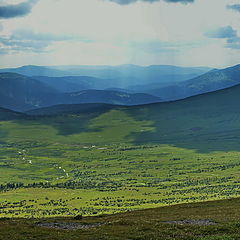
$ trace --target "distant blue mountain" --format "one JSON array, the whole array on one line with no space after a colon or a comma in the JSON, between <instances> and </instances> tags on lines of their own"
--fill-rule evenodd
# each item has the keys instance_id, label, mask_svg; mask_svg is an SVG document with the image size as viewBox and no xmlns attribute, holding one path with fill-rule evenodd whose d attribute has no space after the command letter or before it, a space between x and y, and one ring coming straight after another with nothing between
<instances>
[{"instance_id":1,"label":"distant blue mountain","mask_svg":"<svg viewBox=\"0 0 240 240\"><path fill-rule=\"evenodd\" d=\"M63 71L67 71L71 74L68 75L77 75L88 76L106 79L113 79L115 83L114 87L127 88L130 86L148 84L152 83L159 84L164 84L164 85L180 81L184 81L203 74L211 70L211 68L199 67L182 67L167 65L159 65L143 66L133 65L129 65L109 66L63 66L53 67L53 69Z\"/></svg>"},{"instance_id":2,"label":"distant blue mountain","mask_svg":"<svg viewBox=\"0 0 240 240\"><path fill-rule=\"evenodd\" d=\"M135 94L131 94L123 92L115 91L93 90L89 90L77 91L69 93L63 93L36 79L15 73L0 73L0 107L8 108L14 110L18 111L22 111L59 104L68 104L91 103L102 103L122 105L134 105L152 103L162 101L159 97L152 96L148 94L144 94L139 93Z\"/></svg>"},{"instance_id":3,"label":"distant blue mountain","mask_svg":"<svg viewBox=\"0 0 240 240\"><path fill-rule=\"evenodd\" d=\"M30 65L17 68L0 69L0 72L12 72L22 74L28 76L62 77L71 76L86 76L95 78L102 79L102 84L106 88L129 88L129 86L134 86L150 84L156 84L160 87L168 86L174 83L184 81L203 74L211 70L210 68L192 67L194 68L163 65L142 66L132 65L108 66L61 66L47 67ZM95 86L93 86L97 89L103 89ZM64 79L60 79L58 80L64 81Z\"/></svg>"},{"instance_id":4,"label":"distant blue mountain","mask_svg":"<svg viewBox=\"0 0 240 240\"><path fill-rule=\"evenodd\" d=\"M66 73L63 71L59 70L51 69L47 67L30 65L26 65L18 68L8 68L0 69L0 73L7 72L17 73L20 74L31 77L34 76L43 76L56 77L65 76Z\"/></svg>"},{"instance_id":5,"label":"distant blue mountain","mask_svg":"<svg viewBox=\"0 0 240 240\"><path fill-rule=\"evenodd\" d=\"M175 100L184 98L200 94L214 91L230 87L236 85L240 84L240 65L235 65L237 66L229 67L224 69L218 70L215 69L195 78L184 82L180 82L173 85L162 88L157 88L147 89L143 92L151 94L157 96L161 96L165 100Z\"/></svg>"},{"instance_id":6,"label":"distant blue mountain","mask_svg":"<svg viewBox=\"0 0 240 240\"><path fill-rule=\"evenodd\" d=\"M34 76L33 78L38 80L47 85L61 92L73 92L85 90L90 89L94 89L103 90L112 86L114 86L114 81L110 79L102 79L93 77L85 76L74 76L56 77L38 76Z\"/></svg>"}]
</instances>

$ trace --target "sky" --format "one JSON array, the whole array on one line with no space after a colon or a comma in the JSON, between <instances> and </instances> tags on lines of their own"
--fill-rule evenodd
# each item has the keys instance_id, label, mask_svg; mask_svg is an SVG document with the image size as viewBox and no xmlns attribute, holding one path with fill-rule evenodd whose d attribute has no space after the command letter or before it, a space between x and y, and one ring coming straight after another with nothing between
<instances>
[{"instance_id":1,"label":"sky","mask_svg":"<svg viewBox=\"0 0 240 240\"><path fill-rule=\"evenodd\" d=\"M206 66L219 68L240 64L240 5L238 0L0 0L0 67L16 67L24 65L107 65L132 64L147 65L162 64L184 66Z\"/></svg>"}]
</instances>

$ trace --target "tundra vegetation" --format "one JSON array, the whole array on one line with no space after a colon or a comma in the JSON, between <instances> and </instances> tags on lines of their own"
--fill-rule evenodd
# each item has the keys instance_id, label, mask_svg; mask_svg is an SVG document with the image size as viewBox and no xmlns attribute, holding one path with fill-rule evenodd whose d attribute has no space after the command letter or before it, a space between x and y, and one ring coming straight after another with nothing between
<instances>
[{"instance_id":1,"label":"tundra vegetation","mask_svg":"<svg viewBox=\"0 0 240 240\"><path fill-rule=\"evenodd\" d=\"M87 215L98 215L108 213L116 213L182 203L196 202L236 197L240 195L240 183L239 178L240 160L237 131L239 118L237 113L228 108L229 114L217 115L211 108L210 100L207 108L200 109L196 104L198 97L190 110L184 114L181 104L185 107L192 99L174 103L160 104L156 104L130 108L118 107L99 112L73 113L44 116L29 116L1 110L0 133L1 137L0 154L0 166L1 170L0 181L0 217L43 217ZM227 124L230 118L231 125Z\"/></svg>"}]
</instances>

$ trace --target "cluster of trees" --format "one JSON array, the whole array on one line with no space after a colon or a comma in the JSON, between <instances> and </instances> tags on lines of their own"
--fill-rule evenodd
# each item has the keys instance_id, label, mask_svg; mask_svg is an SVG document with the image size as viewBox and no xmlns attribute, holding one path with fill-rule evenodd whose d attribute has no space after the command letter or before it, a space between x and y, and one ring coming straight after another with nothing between
<instances>
[{"instance_id":1,"label":"cluster of trees","mask_svg":"<svg viewBox=\"0 0 240 240\"><path fill-rule=\"evenodd\" d=\"M168 185L169 190L173 188L175 189L188 188L186 187L198 186L203 185L207 187L210 185L215 184L225 183L229 182L232 178L233 177L221 177L223 178L215 177L208 177L210 178L198 179L186 179L185 181L172 183Z\"/></svg>"},{"instance_id":2,"label":"cluster of trees","mask_svg":"<svg viewBox=\"0 0 240 240\"><path fill-rule=\"evenodd\" d=\"M0 191L4 191L13 189L22 188L24 187L24 184L22 183L8 183L6 184L0 184Z\"/></svg>"},{"instance_id":3,"label":"cluster of trees","mask_svg":"<svg viewBox=\"0 0 240 240\"><path fill-rule=\"evenodd\" d=\"M197 196L195 197L199 198L199 195L204 196L208 197L206 198L213 197L227 197L233 195L239 195L240 193L240 185L236 184L232 185L224 184L218 184L220 185L216 185L202 186L189 188L183 189L179 189L173 190L167 193L169 195L174 195L178 194L183 195L187 195L191 194Z\"/></svg>"},{"instance_id":4,"label":"cluster of trees","mask_svg":"<svg viewBox=\"0 0 240 240\"><path fill-rule=\"evenodd\" d=\"M31 205L26 204L26 201L14 202L5 202L5 204L1 204L0 211L0 215L21 216L37 217L40 216L60 216L67 215L71 216L94 215L102 213L110 212L119 212L119 208L98 208L90 207L70 208L62 204L66 201L60 199L58 200L50 200L47 205L41 204L40 205L40 206L44 206L46 208L36 208L35 205L31 204ZM121 209L121 211L127 211L126 207L125 209ZM35 200L31 200L34 201L35 203Z\"/></svg>"},{"instance_id":5,"label":"cluster of trees","mask_svg":"<svg viewBox=\"0 0 240 240\"><path fill-rule=\"evenodd\" d=\"M98 181L100 182L95 181L79 180L77 181L71 180L68 181L59 183L41 182L34 182L29 184L19 183L13 183L1 184L0 187L0 191L6 191L21 188L56 188L77 189L96 189L100 191L114 191L118 190L118 188L122 187L122 185L119 181L113 182L115 181Z\"/></svg>"}]
</instances>

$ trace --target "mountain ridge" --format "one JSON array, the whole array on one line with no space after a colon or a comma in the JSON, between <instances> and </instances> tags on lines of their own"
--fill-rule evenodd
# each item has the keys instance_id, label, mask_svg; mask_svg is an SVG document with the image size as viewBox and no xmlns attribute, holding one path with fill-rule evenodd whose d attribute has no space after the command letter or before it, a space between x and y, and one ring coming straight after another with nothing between
<instances>
[{"instance_id":1,"label":"mountain ridge","mask_svg":"<svg viewBox=\"0 0 240 240\"><path fill-rule=\"evenodd\" d=\"M53 66L55 67L47 66L40 66L29 65L16 68L0 69L0 72L14 72L28 76L44 76L53 77L76 76L86 76L104 79L112 79L116 85L110 87L125 88L129 85L143 85L149 83L153 83L164 84L173 82L178 81L184 81L194 77L194 76L198 76L210 70L212 68L181 67L169 65L154 65L146 66L130 65L108 66Z\"/></svg>"},{"instance_id":2,"label":"mountain ridge","mask_svg":"<svg viewBox=\"0 0 240 240\"><path fill-rule=\"evenodd\" d=\"M146 90L145 92L156 96L160 96L166 100L175 100L185 98L191 96L214 91L230 87L236 85L240 84L240 64L234 66L223 69L210 71L202 75L197 77L174 85L156 89Z\"/></svg>"},{"instance_id":3,"label":"mountain ridge","mask_svg":"<svg viewBox=\"0 0 240 240\"><path fill-rule=\"evenodd\" d=\"M45 107L58 104L65 104L88 103L103 103L123 105L134 105L153 102L157 102L162 101L159 97L152 96L148 94L143 93L133 94L122 92L115 91L95 90L86 90L67 93L62 93L38 80L22 75L15 73L0 73L0 81L1 85L0 94L0 106L11 109L17 111L26 111L32 109L41 107Z\"/></svg>"}]
</instances>

